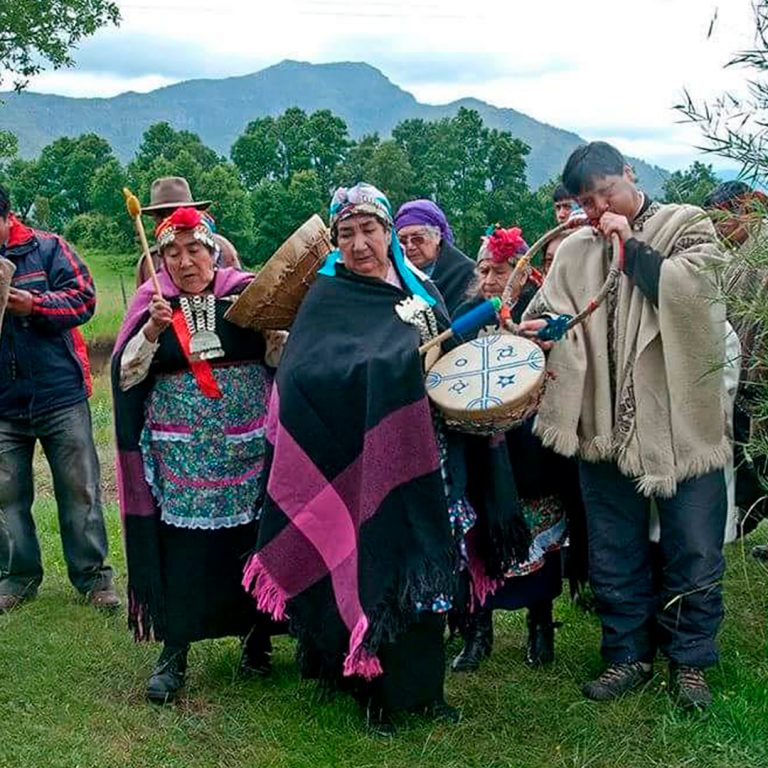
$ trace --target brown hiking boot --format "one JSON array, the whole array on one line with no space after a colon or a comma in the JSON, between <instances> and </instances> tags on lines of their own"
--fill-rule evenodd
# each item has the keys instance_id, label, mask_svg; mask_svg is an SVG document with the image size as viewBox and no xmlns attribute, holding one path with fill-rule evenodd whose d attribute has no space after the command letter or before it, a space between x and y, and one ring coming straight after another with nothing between
<instances>
[{"instance_id":1,"label":"brown hiking boot","mask_svg":"<svg viewBox=\"0 0 768 768\"><path fill-rule=\"evenodd\" d=\"M653 670L651 664L638 661L624 664L615 664L610 666L596 679L584 685L582 691L586 698L596 701L607 701L616 699L627 693L644 685L653 677Z\"/></svg>"},{"instance_id":2,"label":"brown hiking boot","mask_svg":"<svg viewBox=\"0 0 768 768\"><path fill-rule=\"evenodd\" d=\"M121 600L112 586L106 588L94 590L88 593L87 598L89 603L98 610L111 613L118 611L121 606Z\"/></svg>"},{"instance_id":3,"label":"brown hiking boot","mask_svg":"<svg viewBox=\"0 0 768 768\"><path fill-rule=\"evenodd\" d=\"M696 667L683 665L670 665L670 692L678 706L686 710L705 710L712 704L712 695L702 670Z\"/></svg>"}]
</instances>

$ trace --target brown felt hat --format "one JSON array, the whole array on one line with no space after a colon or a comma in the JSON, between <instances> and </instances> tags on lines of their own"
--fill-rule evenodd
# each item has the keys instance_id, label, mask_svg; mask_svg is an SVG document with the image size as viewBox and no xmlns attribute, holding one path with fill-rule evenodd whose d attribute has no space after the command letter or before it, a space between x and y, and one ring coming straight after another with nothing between
<instances>
[{"instance_id":1,"label":"brown felt hat","mask_svg":"<svg viewBox=\"0 0 768 768\"><path fill-rule=\"evenodd\" d=\"M211 200L199 201L193 201L188 181L182 177L161 177L152 182L150 194L150 204L141 208L143 213L167 210L170 212L181 207L192 207L201 210L207 209L211 204Z\"/></svg>"}]
</instances>

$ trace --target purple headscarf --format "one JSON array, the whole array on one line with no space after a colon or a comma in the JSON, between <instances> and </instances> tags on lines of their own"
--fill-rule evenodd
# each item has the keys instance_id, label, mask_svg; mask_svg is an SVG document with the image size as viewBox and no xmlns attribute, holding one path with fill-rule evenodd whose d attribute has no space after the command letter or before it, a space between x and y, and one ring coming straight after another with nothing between
<instances>
[{"instance_id":1,"label":"purple headscarf","mask_svg":"<svg viewBox=\"0 0 768 768\"><path fill-rule=\"evenodd\" d=\"M424 225L436 227L440 230L442 238L450 244L454 243L454 236L443 211L433 201L426 199L417 199L403 204L398 210L394 221L396 230L413 225Z\"/></svg>"}]
</instances>

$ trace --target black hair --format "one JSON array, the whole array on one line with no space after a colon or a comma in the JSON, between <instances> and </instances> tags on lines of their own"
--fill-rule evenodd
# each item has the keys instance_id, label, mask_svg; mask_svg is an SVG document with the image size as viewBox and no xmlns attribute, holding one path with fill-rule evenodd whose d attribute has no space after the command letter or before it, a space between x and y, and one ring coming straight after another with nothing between
<instances>
[{"instance_id":1,"label":"black hair","mask_svg":"<svg viewBox=\"0 0 768 768\"><path fill-rule=\"evenodd\" d=\"M626 165L626 161L622 154L614 147L606 142L596 141L579 147L570 155L563 170L562 181L564 186L572 196L578 196L590 188L595 179L612 175L621 175Z\"/></svg>"},{"instance_id":2,"label":"black hair","mask_svg":"<svg viewBox=\"0 0 768 768\"><path fill-rule=\"evenodd\" d=\"M0 185L0 217L5 219L9 216L10 212L10 197L8 191L4 187Z\"/></svg>"},{"instance_id":3,"label":"black hair","mask_svg":"<svg viewBox=\"0 0 768 768\"><path fill-rule=\"evenodd\" d=\"M722 183L713 189L706 197L703 203L704 208L726 207L730 204L739 203L741 199L753 192L752 188L744 182L735 180Z\"/></svg>"},{"instance_id":4,"label":"black hair","mask_svg":"<svg viewBox=\"0 0 768 768\"><path fill-rule=\"evenodd\" d=\"M573 200L574 195L570 193L562 183L559 183L555 188L552 194L552 199L555 203L567 200Z\"/></svg>"}]
</instances>

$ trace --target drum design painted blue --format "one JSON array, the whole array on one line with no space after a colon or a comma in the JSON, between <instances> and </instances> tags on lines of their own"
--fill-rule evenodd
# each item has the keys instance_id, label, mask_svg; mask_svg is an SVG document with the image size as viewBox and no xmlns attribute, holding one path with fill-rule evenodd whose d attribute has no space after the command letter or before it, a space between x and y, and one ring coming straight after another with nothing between
<instances>
[{"instance_id":1,"label":"drum design painted blue","mask_svg":"<svg viewBox=\"0 0 768 768\"><path fill-rule=\"evenodd\" d=\"M530 384L544 370L545 358L540 348L508 334L495 333L464 344L442 358L427 374L426 387L431 396L439 387L451 393L452 407L470 410L482 410L502 405L515 397L514 393L516 389Z\"/></svg>"}]
</instances>

